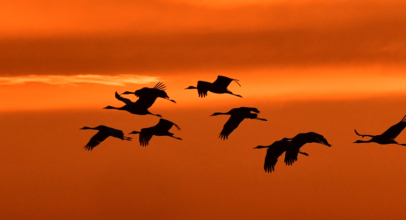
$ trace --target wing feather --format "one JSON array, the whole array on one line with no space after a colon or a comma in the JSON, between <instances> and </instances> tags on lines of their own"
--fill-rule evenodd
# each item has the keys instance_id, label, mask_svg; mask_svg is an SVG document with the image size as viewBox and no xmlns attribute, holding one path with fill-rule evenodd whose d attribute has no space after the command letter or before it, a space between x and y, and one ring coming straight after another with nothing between
<instances>
[{"instance_id":1,"label":"wing feather","mask_svg":"<svg viewBox=\"0 0 406 220\"><path fill-rule=\"evenodd\" d=\"M162 131L166 130L167 131L171 129L174 124L174 123L169 121L165 119L160 119L160 120L156 126L154 126L155 128L159 130L164 130Z\"/></svg>"},{"instance_id":2,"label":"wing feather","mask_svg":"<svg viewBox=\"0 0 406 220\"><path fill-rule=\"evenodd\" d=\"M124 98L121 96L116 92L115 95L116 99L117 99L123 102L128 105L130 104L134 104L133 103L130 99Z\"/></svg>"},{"instance_id":3,"label":"wing feather","mask_svg":"<svg viewBox=\"0 0 406 220\"><path fill-rule=\"evenodd\" d=\"M231 115L231 116L227 122L225 124L221 132L219 137L224 140L227 139L228 139L228 137L231 133L231 132L237 128L240 123L244 120L244 117L239 116L235 115Z\"/></svg>"},{"instance_id":4,"label":"wing feather","mask_svg":"<svg viewBox=\"0 0 406 220\"><path fill-rule=\"evenodd\" d=\"M274 171L276 163L277 163L278 159L278 157L280 157L286 149L286 144L282 141L277 141L268 147L267 153L265 158L264 167L265 172L269 172L270 173Z\"/></svg>"},{"instance_id":5,"label":"wing feather","mask_svg":"<svg viewBox=\"0 0 406 220\"><path fill-rule=\"evenodd\" d=\"M220 76L220 74L214 82L213 81L213 86L220 88L227 88L232 81L234 81L240 86L241 86L238 82L238 80L223 76Z\"/></svg>"},{"instance_id":6,"label":"wing feather","mask_svg":"<svg viewBox=\"0 0 406 220\"><path fill-rule=\"evenodd\" d=\"M108 137L110 136L107 132L101 131L100 131L94 135L86 145L84 148L87 150L91 150L95 147L97 146Z\"/></svg>"},{"instance_id":7,"label":"wing feather","mask_svg":"<svg viewBox=\"0 0 406 220\"><path fill-rule=\"evenodd\" d=\"M140 135L139 134L139 139L140 145L144 147L148 145L153 135L152 133L145 131L144 132L142 128Z\"/></svg>"},{"instance_id":8,"label":"wing feather","mask_svg":"<svg viewBox=\"0 0 406 220\"><path fill-rule=\"evenodd\" d=\"M290 166L293 165L294 162L297 161L299 150L299 148L290 146L287 146L286 149L285 157L284 161L286 165Z\"/></svg>"},{"instance_id":9,"label":"wing feather","mask_svg":"<svg viewBox=\"0 0 406 220\"><path fill-rule=\"evenodd\" d=\"M203 98L207 96L207 93L211 84L208 82L202 81L198 81L197 86L198 93L199 97Z\"/></svg>"},{"instance_id":10,"label":"wing feather","mask_svg":"<svg viewBox=\"0 0 406 220\"><path fill-rule=\"evenodd\" d=\"M392 139L396 138L404 129L406 126L406 115L400 122L392 126L382 134L380 135Z\"/></svg>"}]
</instances>

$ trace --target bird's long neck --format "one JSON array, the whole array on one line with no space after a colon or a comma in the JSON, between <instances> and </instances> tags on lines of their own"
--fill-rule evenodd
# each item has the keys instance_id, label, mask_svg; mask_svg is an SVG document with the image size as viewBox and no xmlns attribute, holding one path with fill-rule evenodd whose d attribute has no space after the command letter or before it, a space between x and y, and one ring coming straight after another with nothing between
<instances>
[{"instance_id":1,"label":"bird's long neck","mask_svg":"<svg viewBox=\"0 0 406 220\"><path fill-rule=\"evenodd\" d=\"M258 149L269 148L269 146L262 146L260 145L256 147L253 149Z\"/></svg>"},{"instance_id":2,"label":"bird's long neck","mask_svg":"<svg viewBox=\"0 0 406 220\"><path fill-rule=\"evenodd\" d=\"M107 106L103 109L116 109L120 110L120 108L111 106Z\"/></svg>"},{"instance_id":3,"label":"bird's long neck","mask_svg":"<svg viewBox=\"0 0 406 220\"><path fill-rule=\"evenodd\" d=\"M373 141L370 140L366 141L362 140L358 140L353 143L370 143Z\"/></svg>"},{"instance_id":4,"label":"bird's long neck","mask_svg":"<svg viewBox=\"0 0 406 220\"><path fill-rule=\"evenodd\" d=\"M86 127L86 126L80 129L85 130L89 129L98 130L98 128L96 127L92 128L90 127Z\"/></svg>"},{"instance_id":5,"label":"bird's long neck","mask_svg":"<svg viewBox=\"0 0 406 220\"><path fill-rule=\"evenodd\" d=\"M135 92L125 91L125 92L121 94L135 94Z\"/></svg>"},{"instance_id":6,"label":"bird's long neck","mask_svg":"<svg viewBox=\"0 0 406 220\"><path fill-rule=\"evenodd\" d=\"M227 113L217 112L216 112L214 113L210 116L223 115L229 115L228 111Z\"/></svg>"}]
</instances>

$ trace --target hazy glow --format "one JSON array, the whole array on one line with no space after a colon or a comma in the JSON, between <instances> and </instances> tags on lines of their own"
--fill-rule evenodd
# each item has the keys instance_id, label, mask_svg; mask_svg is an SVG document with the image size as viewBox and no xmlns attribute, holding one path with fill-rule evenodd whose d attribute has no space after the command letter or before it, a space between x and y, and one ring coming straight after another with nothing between
<instances>
[{"instance_id":1,"label":"hazy glow","mask_svg":"<svg viewBox=\"0 0 406 220\"><path fill-rule=\"evenodd\" d=\"M145 84L159 80L157 77L144 76L132 75L128 74L116 75L92 75L75 75L71 76L57 75L48 75L44 76L34 75L21 76L7 77L0 77L0 85L18 85L32 82L37 83L42 83L54 85L76 85L80 83L86 83L106 85L123 86L130 84Z\"/></svg>"}]
</instances>

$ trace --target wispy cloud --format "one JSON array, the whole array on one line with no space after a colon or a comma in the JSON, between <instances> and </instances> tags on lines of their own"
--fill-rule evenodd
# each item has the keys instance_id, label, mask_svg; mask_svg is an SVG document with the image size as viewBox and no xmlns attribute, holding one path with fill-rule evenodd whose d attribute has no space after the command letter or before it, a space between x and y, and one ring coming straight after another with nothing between
<instances>
[{"instance_id":1,"label":"wispy cloud","mask_svg":"<svg viewBox=\"0 0 406 220\"><path fill-rule=\"evenodd\" d=\"M0 85L19 85L27 83L42 83L54 85L75 85L83 83L100 84L104 85L119 86L124 86L128 84L145 84L159 80L158 77L146 76L133 75L129 74L115 75L98 75L88 74L86 75L68 75L70 76L62 75L30 75L22 76L4 77L0 77Z\"/></svg>"}]
</instances>

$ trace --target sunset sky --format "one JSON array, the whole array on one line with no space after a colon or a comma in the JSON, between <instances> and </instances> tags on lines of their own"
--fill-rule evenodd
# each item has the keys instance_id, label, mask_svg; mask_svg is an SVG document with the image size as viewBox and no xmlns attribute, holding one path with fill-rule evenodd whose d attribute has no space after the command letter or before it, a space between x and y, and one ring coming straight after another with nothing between
<instances>
[{"instance_id":1,"label":"sunset sky","mask_svg":"<svg viewBox=\"0 0 406 220\"><path fill-rule=\"evenodd\" d=\"M3 0L0 9L0 122L0 171L3 177L1 182L0 219L178 219L406 219L406 175L405 148L398 145L352 144L359 138L354 132L378 135L401 120L406 113L406 14L406 3L401 1L291 0L154 0L144 1L115 0L95 1ZM119 107L123 104L114 97L115 92L133 91L145 87L152 87L160 81L166 84L166 92L175 103L160 99L148 110L180 125L181 130L170 130L183 141L167 137L153 137L148 147L139 146L137 134L131 142L109 138L90 152L82 149L96 131L79 129L84 126L104 125L122 130L126 133L155 125L159 119L154 116L141 116L115 110L102 110L107 105ZM293 166L284 166L282 157L271 174L264 172L263 166L266 150L253 150L258 145L268 145L283 138L310 131L320 133L332 144L331 148L316 144L305 145L302 149L309 157L301 155ZM229 116L208 117L215 112L225 112L243 106L259 108L261 117L269 121L244 120L225 142L217 137ZM199 98L196 90L184 90L199 80L213 82L219 74L240 80L241 87L231 82L229 89L244 98L210 93L205 99ZM406 144L406 133L401 133L396 140ZM135 101L136 97L125 96Z\"/></svg>"}]
</instances>

